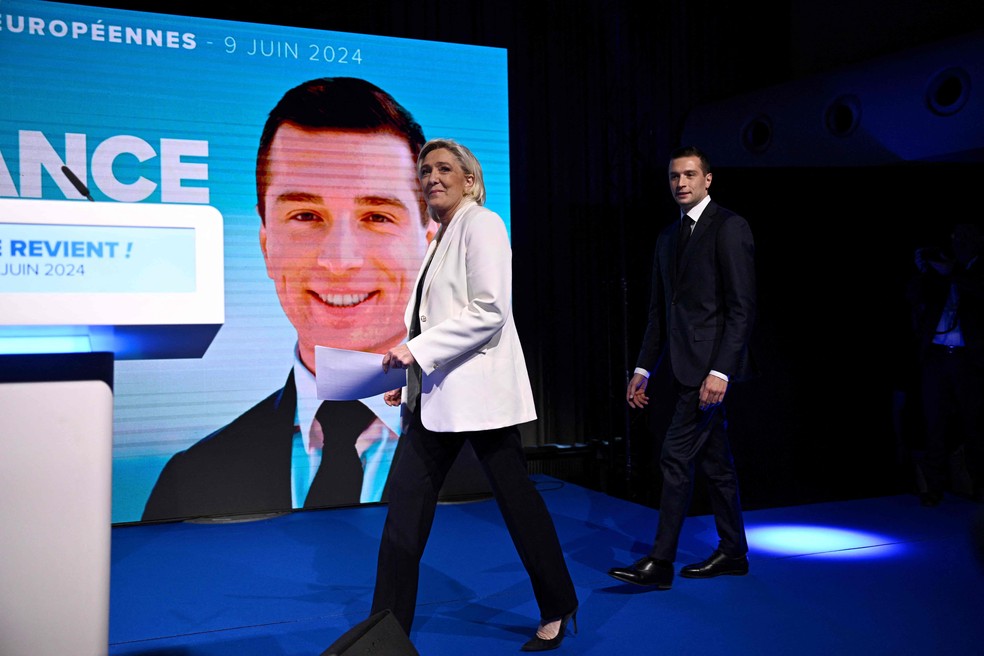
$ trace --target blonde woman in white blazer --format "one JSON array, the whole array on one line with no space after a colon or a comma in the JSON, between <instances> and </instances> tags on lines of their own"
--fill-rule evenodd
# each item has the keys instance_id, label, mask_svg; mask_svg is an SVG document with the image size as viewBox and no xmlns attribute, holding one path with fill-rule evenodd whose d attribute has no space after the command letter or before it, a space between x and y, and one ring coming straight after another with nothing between
<instances>
[{"instance_id":1,"label":"blonde woman in white blazer","mask_svg":"<svg viewBox=\"0 0 984 656\"><path fill-rule=\"evenodd\" d=\"M385 395L390 405L404 404L405 426L389 480L389 506L380 547L372 613L391 610L409 636L415 612L420 560L433 522L439 490L465 439L471 443L485 471L514 544L529 575L541 615L536 635L521 647L525 652L559 648L570 620L576 625L577 598L553 523L544 502L528 475L518 424L536 419L531 387L511 308L512 276L509 237L501 217L484 207L485 191L480 163L466 147L448 139L434 139L425 144L416 162L419 179L430 216L442 225L430 246L406 312L408 340L385 354L382 367L407 369L407 387Z\"/></svg>"}]
</instances>

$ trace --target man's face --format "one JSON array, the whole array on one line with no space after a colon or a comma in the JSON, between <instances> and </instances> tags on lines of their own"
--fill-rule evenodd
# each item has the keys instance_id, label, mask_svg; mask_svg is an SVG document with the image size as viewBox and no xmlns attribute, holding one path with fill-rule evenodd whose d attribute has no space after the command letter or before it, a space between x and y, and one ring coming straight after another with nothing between
<instances>
[{"instance_id":1,"label":"man's face","mask_svg":"<svg viewBox=\"0 0 984 656\"><path fill-rule=\"evenodd\" d=\"M269 277L274 281L281 305L297 331L301 358L313 372L315 344L382 354L405 338L404 312L431 233L422 225L419 192L412 156L407 142L394 134L303 129L288 123L278 128L270 147L268 162L268 186L263 200L265 220L260 230L260 242Z\"/></svg>"},{"instance_id":2,"label":"man's face","mask_svg":"<svg viewBox=\"0 0 984 656\"><path fill-rule=\"evenodd\" d=\"M712 174L703 172L699 157L683 157L671 160L669 168L669 184L671 193L676 201L685 212L691 209L707 196L712 179Z\"/></svg>"}]
</instances>

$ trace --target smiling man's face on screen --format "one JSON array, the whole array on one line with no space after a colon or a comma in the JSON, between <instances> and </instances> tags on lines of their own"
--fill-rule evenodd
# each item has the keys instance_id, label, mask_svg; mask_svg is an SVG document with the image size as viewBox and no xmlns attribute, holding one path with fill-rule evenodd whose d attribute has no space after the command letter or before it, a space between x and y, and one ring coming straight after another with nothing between
<instances>
[{"instance_id":1,"label":"smiling man's face on screen","mask_svg":"<svg viewBox=\"0 0 984 656\"><path fill-rule=\"evenodd\" d=\"M287 122L278 129L271 143L260 240L268 274L275 284L281 305L298 334L299 353L308 368L313 370L315 345L382 353L405 338L404 313L429 237L423 218L413 158L406 140L390 132L375 132L305 129Z\"/></svg>"}]
</instances>

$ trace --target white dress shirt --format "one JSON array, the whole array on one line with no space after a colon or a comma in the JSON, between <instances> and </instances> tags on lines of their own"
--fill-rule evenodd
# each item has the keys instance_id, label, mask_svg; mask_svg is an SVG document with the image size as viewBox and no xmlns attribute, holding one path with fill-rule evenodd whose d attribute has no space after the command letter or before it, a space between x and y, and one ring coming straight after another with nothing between
<instances>
[{"instance_id":1,"label":"white dress shirt","mask_svg":"<svg viewBox=\"0 0 984 656\"><path fill-rule=\"evenodd\" d=\"M360 400L376 417L357 439L355 446L363 465L364 473L360 501L364 503L380 501L398 441L401 423L400 408L388 406L381 395ZM316 378L299 359L295 350L294 376L297 393L297 405L295 421L300 430L296 435L292 468L292 504L294 508L302 508L309 488L321 464L321 449L311 446L310 429L322 401L317 396Z\"/></svg>"}]
</instances>

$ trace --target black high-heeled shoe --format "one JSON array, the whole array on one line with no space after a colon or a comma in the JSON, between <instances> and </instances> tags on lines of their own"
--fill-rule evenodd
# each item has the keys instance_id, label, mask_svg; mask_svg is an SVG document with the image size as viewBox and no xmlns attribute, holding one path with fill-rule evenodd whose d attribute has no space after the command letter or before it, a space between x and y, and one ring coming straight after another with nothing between
<instances>
[{"instance_id":1,"label":"black high-heeled shoe","mask_svg":"<svg viewBox=\"0 0 984 656\"><path fill-rule=\"evenodd\" d=\"M556 637L549 639L544 639L537 636L536 635L521 647L521 651L529 652L550 650L558 648L564 639L568 622L572 622L574 635L577 633L577 619L576 621L577 607L574 610L563 616Z\"/></svg>"}]
</instances>

